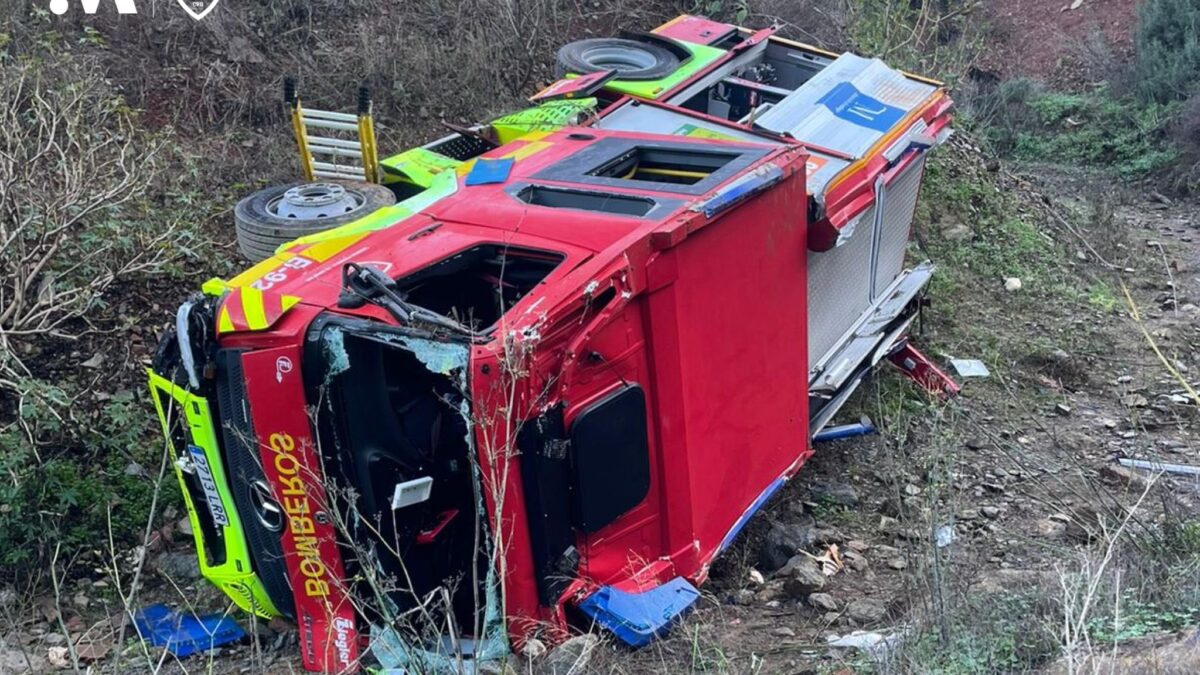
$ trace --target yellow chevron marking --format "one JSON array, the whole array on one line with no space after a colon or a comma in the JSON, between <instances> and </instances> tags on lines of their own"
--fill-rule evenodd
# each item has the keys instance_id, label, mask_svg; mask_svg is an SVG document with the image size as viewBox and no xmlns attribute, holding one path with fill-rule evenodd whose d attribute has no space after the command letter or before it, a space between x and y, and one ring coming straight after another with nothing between
<instances>
[{"instance_id":1,"label":"yellow chevron marking","mask_svg":"<svg viewBox=\"0 0 1200 675\"><path fill-rule=\"evenodd\" d=\"M226 333L235 331L235 329L227 307L222 306L218 320L218 333Z\"/></svg>"},{"instance_id":2,"label":"yellow chevron marking","mask_svg":"<svg viewBox=\"0 0 1200 675\"><path fill-rule=\"evenodd\" d=\"M265 306L262 291L248 286L241 289L241 299L246 325L249 330L263 330L269 326L265 314Z\"/></svg>"}]
</instances>

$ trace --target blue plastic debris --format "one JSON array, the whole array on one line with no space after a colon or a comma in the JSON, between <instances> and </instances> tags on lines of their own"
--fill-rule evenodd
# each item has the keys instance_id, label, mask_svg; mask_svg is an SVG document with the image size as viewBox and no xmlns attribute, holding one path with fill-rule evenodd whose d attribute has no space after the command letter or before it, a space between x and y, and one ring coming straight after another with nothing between
<instances>
[{"instance_id":1,"label":"blue plastic debris","mask_svg":"<svg viewBox=\"0 0 1200 675\"><path fill-rule=\"evenodd\" d=\"M245 636L245 632L231 617L218 613L198 617L189 613L180 613L161 604L155 604L138 611L134 618L139 635L153 646L162 647L181 658L239 640Z\"/></svg>"},{"instance_id":2,"label":"blue plastic debris","mask_svg":"<svg viewBox=\"0 0 1200 675\"><path fill-rule=\"evenodd\" d=\"M772 164L736 180L720 190L711 198L696 207L704 212L705 216L710 218L738 203L754 195L764 191L781 180L783 176L782 170L777 166Z\"/></svg>"},{"instance_id":3,"label":"blue plastic debris","mask_svg":"<svg viewBox=\"0 0 1200 675\"><path fill-rule=\"evenodd\" d=\"M624 643L633 647L642 647L664 634L675 620L690 609L699 597L699 591L683 578L678 577L661 586L641 593L629 593L605 585L580 603L580 609L602 627L608 630Z\"/></svg>"},{"instance_id":4,"label":"blue plastic debris","mask_svg":"<svg viewBox=\"0 0 1200 675\"><path fill-rule=\"evenodd\" d=\"M500 159L480 159L476 161L471 170L467 175L464 182L468 186L498 183L506 181L514 164L514 158L502 158Z\"/></svg>"}]
</instances>

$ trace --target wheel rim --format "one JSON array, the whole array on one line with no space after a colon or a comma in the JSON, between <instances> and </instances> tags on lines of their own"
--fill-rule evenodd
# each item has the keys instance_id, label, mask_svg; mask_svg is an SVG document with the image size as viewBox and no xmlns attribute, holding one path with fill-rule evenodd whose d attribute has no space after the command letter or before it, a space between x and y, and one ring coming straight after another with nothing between
<instances>
[{"instance_id":1,"label":"wheel rim","mask_svg":"<svg viewBox=\"0 0 1200 675\"><path fill-rule=\"evenodd\" d=\"M291 188L268 203L267 208L270 215L282 218L302 220L316 220L341 216L361 208L366 201L364 195L356 189L335 183L308 183Z\"/></svg>"},{"instance_id":2,"label":"wheel rim","mask_svg":"<svg viewBox=\"0 0 1200 675\"><path fill-rule=\"evenodd\" d=\"M657 65L657 59L648 51L626 47L618 47L600 46L585 50L582 56L585 61L592 66L604 70L615 70L619 72L629 72L649 69Z\"/></svg>"}]
</instances>

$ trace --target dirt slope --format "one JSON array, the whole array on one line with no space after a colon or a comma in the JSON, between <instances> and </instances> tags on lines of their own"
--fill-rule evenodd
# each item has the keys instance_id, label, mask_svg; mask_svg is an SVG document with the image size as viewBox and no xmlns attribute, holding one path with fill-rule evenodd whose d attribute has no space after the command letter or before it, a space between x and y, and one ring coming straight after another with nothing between
<instances>
[{"instance_id":1,"label":"dirt slope","mask_svg":"<svg viewBox=\"0 0 1200 675\"><path fill-rule=\"evenodd\" d=\"M994 38L980 56L980 68L1002 79L1033 77L1069 90L1084 89L1115 73L1114 62L1129 58L1133 51L1132 33L1136 23L1136 0L990 0L981 4L982 15L992 26Z\"/></svg>"}]
</instances>

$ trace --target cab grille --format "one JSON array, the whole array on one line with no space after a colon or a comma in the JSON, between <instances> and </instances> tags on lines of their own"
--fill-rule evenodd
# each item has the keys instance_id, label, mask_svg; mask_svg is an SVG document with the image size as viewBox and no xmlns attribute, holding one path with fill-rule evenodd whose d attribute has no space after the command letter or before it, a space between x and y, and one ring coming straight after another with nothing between
<instances>
[{"instance_id":1,"label":"cab grille","mask_svg":"<svg viewBox=\"0 0 1200 675\"><path fill-rule=\"evenodd\" d=\"M217 400L221 423L221 431L231 490L246 537L255 572L276 608L287 617L294 617L294 601L287 574L280 532L269 529L259 517L258 506L254 492L256 483L267 483L262 465L246 392L240 351L223 350L217 353Z\"/></svg>"}]
</instances>

